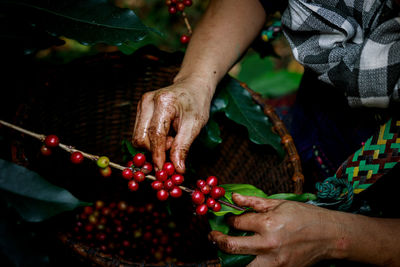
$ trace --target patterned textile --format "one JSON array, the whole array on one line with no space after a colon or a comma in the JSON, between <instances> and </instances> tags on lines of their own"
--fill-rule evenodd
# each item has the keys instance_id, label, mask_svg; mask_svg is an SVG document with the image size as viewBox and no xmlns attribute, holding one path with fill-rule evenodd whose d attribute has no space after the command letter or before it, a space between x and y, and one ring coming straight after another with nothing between
<instances>
[{"instance_id":1,"label":"patterned textile","mask_svg":"<svg viewBox=\"0 0 400 267\"><path fill-rule=\"evenodd\" d=\"M383 108L388 106L391 100L399 100L400 76L400 7L391 0L289 0L288 7L282 15L283 30L290 44L295 58L301 63L319 74L319 79L343 90L351 107L362 106Z\"/></svg>"},{"instance_id":2,"label":"patterned textile","mask_svg":"<svg viewBox=\"0 0 400 267\"><path fill-rule=\"evenodd\" d=\"M363 146L346 160L337 171L335 176L338 178L344 179L353 185L354 193L359 193L366 189L377 181L381 177L393 168L400 160L400 120L390 119L387 123L381 126L379 132L368 139Z\"/></svg>"}]
</instances>

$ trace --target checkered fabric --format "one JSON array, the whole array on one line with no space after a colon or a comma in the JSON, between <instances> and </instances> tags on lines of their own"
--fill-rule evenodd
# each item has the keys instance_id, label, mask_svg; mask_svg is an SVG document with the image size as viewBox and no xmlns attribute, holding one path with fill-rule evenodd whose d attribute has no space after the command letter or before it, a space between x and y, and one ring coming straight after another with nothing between
<instances>
[{"instance_id":1,"label":"checkered fabric","mask_svg":"<svg viewBox=\"0 0 400 267\"><path fill-rule=\"evenodd\" d=\"M386 108L392 100L399 101L400 76L400 7L392 0L289 0L287 8L282 15L283 29L291 47L295 58L306 67L310 68L319 74L319 79L343 90L348 100L349 105L353 107L360 106Z\"/></svg>"}]
</instances>

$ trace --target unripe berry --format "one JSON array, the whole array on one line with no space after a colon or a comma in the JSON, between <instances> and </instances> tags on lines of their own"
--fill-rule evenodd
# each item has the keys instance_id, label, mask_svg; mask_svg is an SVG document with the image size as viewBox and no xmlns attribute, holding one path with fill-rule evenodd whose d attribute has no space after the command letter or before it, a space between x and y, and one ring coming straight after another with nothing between
<instances>
[{"instance_id":1,"label":"unripe berry","mask_svg":"<svg viewBox=\"0 0 400 267\"><path fill-rule=\"evenodd\" d=\"M146 158L144 154L142 153L137 153L133 158L133 160L134 166L138 167L142 167L146 161Z\"/></svg>"},{"instance_id":2,"label":"unripe berry","mask_svg":"<svg viewBox=\"0 0 400 267\"><path fill-rule=\"evenodd\" d=\"M70 161L75 164L79 164L83 162L84 158L83 154L81 152L77 151L76 151L72 153L70 157Z\"/></svg>"},{"instance_id":3,"label":"unripe berry","mask_svg":"<svg viewBox=\"0 0 400 267\"><path fill-rule=\"evenodd\" d=\"M178 4L177 2L176 8L177 6L177 10L181 11L185 11L184 10L186 6L182 3L184 2L179 2Z\"/></svg>"},{"instance_id":4,"label":"unripe berry","mask_svg":"<svg viewBox=\"0 0 400 267\"><path fill-rule=\"evenodd\" d=\"M112 171L110 167L108 166L105 168L101 168L99 169L100 173L103 177L110 177L112 173Z\"/></svg>"},{"instance_id":5,"label":"unripe berry","mask_svg":"<svg viewBox=\"0 0 400 267\"><path fill-rule=\"evenodd\" d=\"M108 166L110 161L108 157L104 156L102 156L98 158L97 163L98 167L103 168L109 167Z\"/></svg>"},{"instance_id":6,"label":"unripe berry","mask_svg":"<svg viewBox=\"0 0 400 267\"><path fill-rule=\"evenodd\" d=\"M134 174L131 168L125 168L122 172L123 179L124 178L128 180L132 179L134 175Z\"/></svg>"},{"instance_id":7,"label":"unripe berry","mask_svg":"<svg viewBox=\"0 0 400 267\"><path fill-rule=\"evenodd\" d=\"M51 148L53 147L57 147L59 144L59 138L55 135L49 135L45 137L45 141L44 141L46 146Z\"/></svg>"}]
</instances>

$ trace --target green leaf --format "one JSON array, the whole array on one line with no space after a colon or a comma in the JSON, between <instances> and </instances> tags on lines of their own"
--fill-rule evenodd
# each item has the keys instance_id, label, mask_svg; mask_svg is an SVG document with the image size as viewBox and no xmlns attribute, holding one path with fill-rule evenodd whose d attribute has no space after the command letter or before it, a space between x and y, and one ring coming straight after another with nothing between
<instances>
[{"instance_id":1,"label":"green leaf","mask_svg":"<svg viewBox=\"0 0 400 267\"><path fill-rule=\"evenodd\" d=\"M17 8L15 14L21 16L21 19L28 19L32 23L45 29L54 35L63 36L74 39L83 44L91 45L99 43L105 43L111 45L121 45L124 43L141 41L150 31L154 31L143 24L132 10L124 8L118 8L107 0L61 0L55 1L33 0L16 0L12 1L0 0L0 5Z\"/></svg>"},{"instance_id":2,"label":"green leaf","mask_svg":"<svg viewBox=\"0 0 400 267\"><path fill-rule=\"evenodd\" d=\"M9 204L14 207L24 220L31 222L37 222L42 221L65 211L69 211L81 206L90 205L90 203L82 202L73 196L71 193L64 189L50 183L36 173L23 167L7 161L0 159L0 185L1 195L5 197Z\"/></svg>"},{"instance_id":3,"label":"green leaf","mask_svg":"<svg viewBox=\"0 0 400 267\"><path fill-rule=\"evenodd\" d=\"M218 123L212 118L209 119L209 120L203 129L202 130L199 139L202 143L202 144L208 148L213 148L217 146L218 144L222 143L222 140L220 136L220 131Z\"/></svg>"},{"instance_id":4,"label":"green leaf","mask_svg":"<svg viewBox=\"0 0 400 267\"><path fill-rule=\"evenodd\" d=\"M219 216L211 215L208 221L209 221L211 229L213 230L222 232L224 234L228 234L228 233L230 229L229 225L226 223L225 218L224 216Z\"/></svg>"},{"instance_id":5,"label":"green leaf","mask_svg":"<svg viewBox=\"0 0 400 267\"><path fill-rule=\"evenodd\" d=\"M220 260L221 264L221 266L226 267L238 267L247 266L250 262L254 260L255 256L253 255L228 254L221 251L218 251L218 256Z\"/></svg>"},{"instance_id":6,"label":"green leaf","mask_svg":"<svg viewBox=\"0 0 400 267\"><path fill-rule=\"evenodd\" d=\"M223 86L217 96L217 98L223 99L226 106L224 109L226 116L237 123L246 127L248 131L250 140L257 144L270 145L277 151L279 155L284 156L284 150L280 143L280 137L272 131L272 124L261 109L261 107L254 102L249 92L245 89L235 80L231 79L227 83L222 85Z\"/></svg>"},{"instance_id":7,"label":"green leaf","mask_svg":"<svg viewBox=\"0 0 400 267\"><path fill-rule=\"evenodd\" d=\"M309 193L298 194L292 193L281 193L277 194L271 195L266 198L271 199L281 199L295 201L302 202L306 202L311 200L314 201L318 198L317 197L315 194Z\"/></svg>"},{"instance_id":8,"label":"green leaf","mask_svg":"<svg viewBox=\"0 0 400 267\"><path fill-rule=\"evenodd\" d=\"M123 140L122 141L122 151L125 152L127 150L132 157L138 153L145 153L145 151L141 149L134 148L131 142L125 139Z\"/></svg>"},{"instance_id":9,"label":"green leaf","mask_svg":"<svg viewBox=\"0 0 400 267\"><path fill-rule=\"evenodd\" d=\"M266 195L263 191L256 187L250 184L221 184L223 185L219 185L225 189L225 197L229 203L234 204L233 200L232 199L232 193L237 193L246 196L254 196L258 197L267 198L267 193Z\"/></svg>"}]
</instances>

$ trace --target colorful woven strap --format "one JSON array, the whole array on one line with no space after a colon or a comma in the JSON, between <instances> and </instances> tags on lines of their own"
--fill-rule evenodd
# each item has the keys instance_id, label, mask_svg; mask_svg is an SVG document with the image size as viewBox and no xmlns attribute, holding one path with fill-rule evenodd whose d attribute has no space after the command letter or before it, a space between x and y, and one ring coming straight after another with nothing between
<instances>
[{"instance_id":1,"label":"colorful woven strap","mask_svg":"<svg viewBox=\"0 0 400 267\"><path fill-rule=\"evenodd\" d=\"M399 151L400 145L400 120L395 119L391 119L380 127L379 132L368 139L359 150L358 150L345 161L336 172L335 176L327 179L323 182L316 185L319 202L324 203L339 203L338 210L347 210L351 205L353 197L353 193L358 194L372 185L386 173L392 169L400 160L400 155Z\"/></svg>"}]
</instances>

